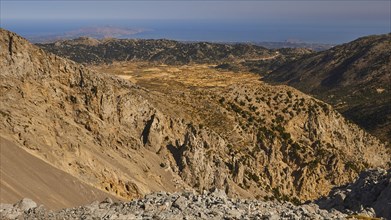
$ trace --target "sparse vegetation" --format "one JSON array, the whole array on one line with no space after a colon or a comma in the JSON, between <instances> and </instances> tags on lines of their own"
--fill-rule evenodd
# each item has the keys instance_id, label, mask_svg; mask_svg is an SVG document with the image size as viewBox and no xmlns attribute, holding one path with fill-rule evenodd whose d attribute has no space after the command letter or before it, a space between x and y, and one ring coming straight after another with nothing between
<instances>
[{"instance_id":1,"label":"sparse vegetation","mask_svg":"<svg viewBox=\"0 0 391 220\"><path fill-rule=\"evenodd\" d=\"M214 67L195 62L185 66L163 65L152 63L122 62L92 67L100 71L119 75L115 77L93 71L84 66L56 57L26 43L24 39L7 32L0 40L0 46L14 51L15 56L6 51L0 55L3 59L0 76L3 81L0 112L4 119L0 121L1 131L21 147L32 151L31 155L45 158L46 162L66 171L89 184L126 199L140 197L144 191L165 189L182 190L191 187L196 190L209 190L215 187L224 188L233 195L250 196L273 194L273 198L295 202L315 199L327 194L331 187L344 184L356 177L358 172L369 167L386 166L390 159L383 144L342 118L325 104L285 86L271 86L260 81L257 75L217 71ZM173 56L168 62L181 62L183 58ZM209 43L199 43L200 47L209 48ZM108 201L90 207L107 206ZM184 48L180 51L186 54L193 53ZM177 211L179 207L168 205ZM19 71L28 66L28 71ZM164 55L164 51L153 56ZM178 200L173 198L171 205ZM161 40L165 44L171 41ZM142 209L148 208L146 203Z\"/></svg>"},{"instance_id":2,"label":"sparse vegetation","mask_svg":"<svg viewBox=\"0 0 391 220\"><path fill-rule=\"evenodd\" d=\"M343 45L338 46L333 49L310 55L302 59L287 63L277 70L265 76L264 79L270 82L287 84L316 97L332 105L347 118L356 123L368 131L384 141L390 142L391 138L391 122L385 118L391 118L391 103L389 97L391 96L389 88L390 82L389 77L391 73L390 63L391 55L389 48L391 48L390 34L383 34L374 36L364 37ZM324 102L317 102L321 110L327 114L331 111ZM303 102L300 102L300 106L305 106Z\"/></svg>"}]
</instances>

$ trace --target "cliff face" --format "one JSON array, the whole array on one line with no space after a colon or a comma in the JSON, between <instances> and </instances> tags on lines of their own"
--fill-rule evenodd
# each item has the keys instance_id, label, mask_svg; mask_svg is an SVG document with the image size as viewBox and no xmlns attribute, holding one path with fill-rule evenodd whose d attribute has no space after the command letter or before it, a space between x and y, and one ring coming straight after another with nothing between
<instances>
[{"instance_id":1,"label":"cliff face","mask_svg":"<svg viewBox=\"0 0 391 220\"><path fill-rule=\"evenodd\" d=\"M329 192L332 186L343 184L353 179L364 168L381 166L386 167L390 160L383 144L343 118L329 106L291 88L282 86L270 86L252 78L235 78L237 74L222 76L234 82L221 85L221 81L213 82L204 75L188 76L183 79L179 76L167 81L159 77L146 83L137 85L111 75L97 73L73 62L45 52L13 33L1 29L0 42L1 82L0 130L2 134L23 145L28 152L67 172L88 184L125 198L137 197L152 191L174 191L186 189L210 189L215 187L225 190L230 196L253 197L257 196L304 200L316 198ZM205 79L209 84L203 85Z\"/></svg>"},{"instance_id":2,"label":"cliff face","mask_svg":"<svg viewBox=\"0 0 391 220\"><path fill-rule=\"evenodd\" d=\"M1 51L1 77L3 84L1 90L2 134L6 134L25 146L32 153L59 168L95 186L126 198L132 196L136 196L150 190L164 190L171 191L175 189L170 172L160 180L159 174L148 179L148 173L151 166L149 160L155 160L158 168L160 159L155 155L147 159L141 158L144 154L140 137L146 123L156 110L144 99L138 94L144 92L135 86L117 78L106 75L92 73L84 67L73 62L48 54L12 33L2 30L1 37L2 48L11 48ZM135 174L142 174L139 178Z\"/></svg>"}]
</instances>

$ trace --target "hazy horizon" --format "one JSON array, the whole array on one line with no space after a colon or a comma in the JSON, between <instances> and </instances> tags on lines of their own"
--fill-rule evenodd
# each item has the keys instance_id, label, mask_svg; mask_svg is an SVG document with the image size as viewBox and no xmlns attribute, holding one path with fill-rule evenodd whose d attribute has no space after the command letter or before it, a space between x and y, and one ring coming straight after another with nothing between
<instances>
[{"instance_id":1,"label":"hazy horizon","mask_svg":"<svg viewBox=\"0 0 391 220\"><path fill-rule=\"evenodd\" d=\"M101 26L109 25L119 27L148 29L148 31L131 36L135 38L162 38L189 41L215 41L250 42L298 40L303 42L326 43L336 44L348 42L360 37L368 35L389 33L391 24L390 1L264 1L106 1L95 1L91 0L77 1L64 0L60 1L17 1L1 0L1 8L0 26L26 37L33 35L59 34L82 27Z\"/></svg>"}]
</instances>

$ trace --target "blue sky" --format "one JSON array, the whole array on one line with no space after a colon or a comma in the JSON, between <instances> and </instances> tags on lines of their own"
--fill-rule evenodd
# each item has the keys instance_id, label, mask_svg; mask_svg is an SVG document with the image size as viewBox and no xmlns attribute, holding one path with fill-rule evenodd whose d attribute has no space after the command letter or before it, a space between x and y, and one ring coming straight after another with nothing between
<instances>
[{"instance_id":1,"label":"blue sky","mask_svg":"<svg viewBox=\"0 0 391 220\"><path fill-rule=\"evenodd\" d=\"M43 1L31 0L0 0L0 26L14 31L21 34L35 33L40 32L44 33L49 26L44 23L51 22L50 30L66 31L66 25L70 29L80 25L93 25L95 22L84 22L88 20L97 20L94 25L117 25L114 20L127 20L126 24L137 27L155 29L156 31L147 37L182 39L187 40L238 40L242 41L263 40L280 40L295 38L308 41L335 42L346 42L365 35L386 33L391 32L391 0L307 0L301 1L289 0L237 1L233 0L227 1L203 1L199 0L187 1L182 0L170 1L159 0L161 1L102 0L98 1L90 0L79 1L75 0L47 0ZM163 22L173 20L184 22L180 28ZM180 32L187 23L195 32ZM132 22L139 20L146 20L153 21L152 23ZM56 23L55 20L67 20L69 23ZM235 28L236 32L228 31ZM169 29L175 29L175 33ZM199 29L195 30L195 25Z\"/></svg>"},{"instance_id":2,"label":"blue sky","mask_svg":"<svg viewBox=\"0 0 391 220\"><path fill-rule=\"evenodd\" d=\"M87 1L63 0L42 1L30 0L25 1L17 0L1 0L1 18L4 19L213 19L220 20L233 19L252 20L256 19L269 20L311 21L355 21L378 22L390 22L390 1L324 1L320 0L314 1L214 1L101 1L95 1L91 0Z\"/></svg>"}]
</instances>

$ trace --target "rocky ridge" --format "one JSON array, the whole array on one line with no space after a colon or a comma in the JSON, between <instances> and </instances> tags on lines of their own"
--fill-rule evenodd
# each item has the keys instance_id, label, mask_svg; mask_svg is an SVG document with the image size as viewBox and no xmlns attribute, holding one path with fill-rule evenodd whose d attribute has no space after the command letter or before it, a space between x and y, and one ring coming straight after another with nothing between
<instances>
[{"instance_id":1,"label":"rocky ridge","mask_svg":"<svg viewBox=\"0 0 391 220\"><path fill-rule=\"evenodd\" d=\"M245 75L239 82L236 74L220 74L222 78L232 77L234 83L220 85L221 79L215 82L201 74L197 76L196 82L209 81L210 85L196 85L191 77L182 80L179 75L165 84L152 80L138 85L111 75L97 73L81 65L46 52L13 33L1 29L0 46L7 49L0 52L0 78L3 83L1 88L0 125L1 134L20 144L30 153L90 185L127 199L139 197L154 191L204 190L215 188L222 189L231 197L263 197L299 201L316 198L327 193L333 186L344 184L354 179L360 171L368 167L388 166L390 158L383 144L353 124L346 121L328 105L286 86L270 86Z\"/></svg>"},{"instance_id":2,"label":"rocky ridge","mask_svg":"<svg viewBox=\"0 0 391 220\"><path fill-rule=\"evenodd\" d=\"M332 44L314 43L299 42L291 41L285 41L283 42L257 42L254 44L270 49L290 48L306 48L310 49L314 51L323 51L331 48L336 45Z\"/></svg>"},{"instance_id":3,"label":"rocky ridge","mask_svg":"<svg viewBox=\"0 0 391 220\"><path fill-rule=\"evenodd\" d=\"M309 54L313 54L313 50L304 48L291 48L269 49L252 44L238 44L199 42L180 42L171 40L113 39L99 40L87 37L76 38L78 39L58 41L53 43L37 44L40 47L55 54L75 61L81 63L92 65L131 61L134 62L144 62L174 65L203 64L217 65L217 69L234 71L235 72L250 72L254 73L265 74L277 69L285 63L292 61Z\"/></svg>"},{"instance_id":4,"label":"rocky ridge","mask_svg":"<svg viewBox=\"0 0 391 220\"><path fill-rule=\"evenodd\" d=\"M314 53L314 51L310 49L304 48L281 48L273 50L272 56L263 58L242 60L234 62L223 62L218 64L215 68L223 70L228 70L236 72L249 72L258 74L264 76L286 64L299 59L310 55Z\"/></svg>"}]
</instances>

